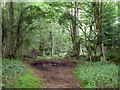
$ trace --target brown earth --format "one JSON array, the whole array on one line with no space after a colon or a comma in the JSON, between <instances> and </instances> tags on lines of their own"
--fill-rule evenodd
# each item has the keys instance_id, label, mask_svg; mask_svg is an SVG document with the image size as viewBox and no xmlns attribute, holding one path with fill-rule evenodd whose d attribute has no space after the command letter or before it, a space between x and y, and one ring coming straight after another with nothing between
<instances>
[{"instance_id":1,"label":"brown earth","mask_svg":"<svg viewBox=\"0 0 120 90\"><path fill-rule=\"evenodd\" d=\"M77 63L73 62L68 62L61 60L38 60L36 61L28 63L32 66L32 67L36 69L34 72L42 81L44 84L45 82L45 84L43 88L80 88L80 87L76 78L73 73L74 68L76 67Z\"/></svg>"}]
</instances>

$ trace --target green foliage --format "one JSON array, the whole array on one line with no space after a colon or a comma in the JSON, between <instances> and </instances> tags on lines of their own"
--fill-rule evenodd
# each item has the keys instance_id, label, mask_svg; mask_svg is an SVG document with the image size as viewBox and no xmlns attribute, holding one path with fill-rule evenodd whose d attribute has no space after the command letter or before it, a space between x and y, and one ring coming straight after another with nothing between
<instances>
[{"instance_id":1,"label":"green foliage","mask_svg":"<svg viewBox=\"0 0 120 90\"><path fill-rule=\"evenodd\" d=\"M6 88L11 87L12 89L13 85L14 79L18 77L19 76L25 75L27 72L25 65L24 65L20 62L19 61L7 60L3 59L2 66L2 81L4 85L3 87L8 87Z\"/></svg>"},{"instance_id":2,"label":"green foliage","mask_svg":"<svg viewBox=\"0 0 120 90\"><path fill-rule=\"evenodd\" d=\"M2 72L2 87L7 88L41 88L42 86L40 79L36 77L36 76L32 74L31 70L27 70L26 66L21 63L20 61L14 60L7 60L3 59Z\"/></svg>"},{"instance_id":3,"label":"green foliage","mask_svg":"<svg viewBox=\"0 0 120 90\"><path fill-rule=\"evenodd\" d=\"M15 86L16 84L15 88L42 88L42 86L41 82L38 77L33 76L35 75L29 74L25 74L27 75L22 76L18 79L15 81Z\"/></svg>"},{"instance_id":4,"label":"green foliage","mask_svg":"<svg viewBox=\"0 0 120 90\"><path fill-rule=\"evenodd\" d=\"M53 22L51 23L47 23L47 20L43 18L39 18L39 20L36 20L33 24L38 26L32 31L30 38L31 36L31 46L28 48L36 47L34 48L39 48L39 50L37 49L39 53L39 54L44 55L51 55L52 45L52 38L54 35L55 42L54 40L55 44L54 42L55 50L55 54L64 53L68 51L69 49L68 45L72 44L70 43L69 42L69 32L66 30L62 30L62 27L58 25L60 24L58 24Z\"/></svg>"},{"instance_id":5,"label":"green foliage","mask_svg":"<svg viewBox=\"0 0 120 90\"><path fill-rule=\"evenodd\" d=\"M117 88L118 86L118 67L115 66L115 64L105 61L98 61L100 62L96 62L92 63L94 62L89 62L82 65L78 65L80 66L74 70L76 71L74 72L78 79L80 83L83 87L90 88Z\"/></svg>"},{"instance_id":6,"label":"green foliage","mask_svg":"<svg viewBox=\"0 0 120 90\"><path fill-rule=\"evenodd\" d=\"M99 59L93 55L99 56L98 49L98 33L96 29L95 16L95 12L93 4L95 2L79 2L75 4L74 2L49 2L44 3L38 2L34 2L30 3L14 3L13 6L13 25L10 19L12 15L10 15L10 11L12 11L10 8L10 3L3 3L2 6L2 52L5 57L10 54L10 51L14 51L11 53L15 54L16 58L21 58L23 55L23 59L25 59L24 55L33 56L30 51L34 46L39 55L36 59L50 59L63 58L67 55L68 57L73 54L73 48L74 44L73 41L76 41L72 37L76 34L72 32L72 25L76 18L76 24L77 22L76 28L80 30L81 35L76 38L80 38L80 42L84 55L87 56L89 50L92 56L92 61L99 61ZM118 29L118 20L117 22L118 16L118 8L116 2L102 2L102 12L100 9L100 15L101 32L100 36L105 46L105 52L111 52L108 54L106 54L106 59L116 63L120 63L120 48L119 50L120 44L120 35ZM93 62L95 63L90 62L80 66L76 69L75 74L77 75L78 79L84 87L90 87L88 88L99 87L117 87L117 81L118 77L117 74L118 73L117 68L115 65L106 61L101 61L99 62ZM3 87L21 87L25 88L29 87L33 88L42 86L40 83L39 78L34 77L28 70L27 72L25 65L18 61L8 60L3 59L2 74ZM79 17L74 17L73 14L75 6L78 10L76 14ZM86 58L80 57L84 61L76 61L79 62L84 63ZM32 56L25 60L35 60ZM51 55L53 48L55 52L53 57ZM84 47L88 45L88 50ZM98 7L101 7L101 4L99 3ZM78 13L80 9L80 15ZM53 46L53 41L54 43L54 49ZM12 28L10 31L10 26ZM12 47L9 45L13 45Z\"/></svg>"},{"instance_id":7,"label":"green foliage","mask_svg":"<svg viewBox=\"0 0 120 90\"><path fill-rule=\"evenodd\" d=\"M107 53L106 56L106 60L113 62L117 64L120 64L120 57L119 52L115 52L113 53Z\"/></svg>"},{"instance_id":8,"label":"green foliage","mask_svg":"<svg viewBox=\"0 0 120 90\"><path fill-rule=\"evenodd\" d=\"M52 45L52 37L54 37L54 48L55 54L59 55L59 53L67 53L65 52L71 53L67 55L73 54L72 53L73 47L73 42L71 37L75 36L71 34L73 34L71 26L73 26L72 23L75 22L75 18L78 25L76 25L77 30L80 29L80 42L84 53L88 53L85 47L85 45L87 45L93 55L95 51L95 53L98 54L97 45L97 40L98 42L97 36L97 32L95 22L94 23L95 18L94 14L95 12L93 4L93 2L90 3L86 2L81 2L83 3L78 2L77 1L76 6L74 2L43 2L35 2L27 3L23 2L25 3L14 3L13 6L13 29L9 31L10 25L10 3L4 3L2 7L2 25L3 35L2 50L4 54L8 55L9 54L10 46L9 48L10 43L6 43L6 42L10 42L10 38L12 38L11 44L15 47L12 47L13 51L16 51L15 56L19 55L30 54L30 49L34 47L35 48L37 48L38 53L41 55L51 55ZM117 3L106 2L102 2L102 11L99 16L102 16L102 24L101 31L102 29L101 38L103 43L106 44L111 45L115 48L118 49L119 33L117 25L118 21L117 20L118 10ZM75 6L77 9L77 17L73 16ZM100 8L101 4L99 3L98 7ZM14 33L11 36L10 33ZM79 14L78 12L83 12ZM106 46L105 49L107 50ZM91 39L92 43L90 41ZM51 32L53 31L54 33Z\"/></svg>"}]
</instances>

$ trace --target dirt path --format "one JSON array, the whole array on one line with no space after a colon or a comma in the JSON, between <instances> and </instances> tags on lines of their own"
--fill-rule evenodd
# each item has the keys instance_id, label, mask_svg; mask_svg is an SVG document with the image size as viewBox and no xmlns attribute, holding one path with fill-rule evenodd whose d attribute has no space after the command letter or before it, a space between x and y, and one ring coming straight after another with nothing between
<instances>
[{"instance_id":1,"label":"dirt path","mask_svg":"<svg viewBox=\"0 0 120 90\"><path fill-rule=\"evenodd\" d=\"M37 61L30 63L31 66L36 69L35 73L35 75L36 73L39 78L44 80L44 83L46 83L43 88L80 88L80 87L76 79L76 78L73 73L73 69L75 68L76 64L77 63L71 62L66 62L59 60L40 60L38 61Z\"/></svg>"}]
</instances>

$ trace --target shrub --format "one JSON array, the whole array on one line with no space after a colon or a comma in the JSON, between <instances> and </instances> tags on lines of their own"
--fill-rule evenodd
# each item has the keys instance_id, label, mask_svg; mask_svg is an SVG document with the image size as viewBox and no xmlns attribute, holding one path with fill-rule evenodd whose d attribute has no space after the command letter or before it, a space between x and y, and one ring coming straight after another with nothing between
<instances>
[{"instance_id":1,"label":"shrub","mask_svg":"<svg viewBox=\"0 0 120 90\"><path fill-rule=\"evenodd\" d=\"M78 79L80 83L83 87L90 88L109 88L109 87L113 88L118 86L118 68L115 64L105 61L100 61L98 62L88 62L83 65L79 65L79 67L75 69L75 72L74 72Z\"/></svg>"},{"instance_id":2,"label":"shrub","mask_svg":"<svg viewBox=\"0 0 120 90\"><path fill-rule=\"evenodd\" d=\"M106 59L109 61L113 62L117 64L120 64L120 55L116 53L112 54L114 53L106 55Z\"/></svg>"}]
</instances>

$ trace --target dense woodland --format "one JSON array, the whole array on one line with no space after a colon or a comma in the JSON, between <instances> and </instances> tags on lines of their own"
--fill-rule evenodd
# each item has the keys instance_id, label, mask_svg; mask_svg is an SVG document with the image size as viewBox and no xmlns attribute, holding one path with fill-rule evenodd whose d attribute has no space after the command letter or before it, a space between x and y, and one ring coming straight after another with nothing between
<instances>
[{"instance_id":1,"label":"dense woodland","mask_svg":"<svg viewBox=\"0 0 120 90\"><path fill-rule=\"evenodd\" d=\"M101 68L104 61L110 66L110 68L117 72L117 66L115 65L120 65L120 42L119 17L119 3L117 2L105 2L99 1L101 2L18 2L3 2L2 5L2 46L3 70L5 67L7 61L9 65L17 64L16 61L21 62L33 60L37 60L45 58L55 59L57 58L62 59L73 60L76 62L88 62L91 64L90 65L95 63L95 65L100 62L99 67L100 68ZM104 86L104 84L98 85L101 87L116 87L116 83L115 81L115 85L111 84L107 86ZM6 87L10 84L6 84L8 80L3 80L4 82L2 83L4 83L3 87ZM76 71L76 76L79 77L80 73L79 75L80 70L78 68ZM93 81L92 84L87 85L86 87L99 87L94 85L93 86ZM8 74L3 73L3 78L7 77ZM86 69L83 67L85 66L81 66L81 71ZM107 63L108 62L109 62L116 66L111 66L113 65ZM113 78L114 74L113 72L113 76L109 76ZM8 79L9 82L11 80L9 79ZM8 87L12 87L11 85ZM87 66L87 64L84 65ZM114 86L109 86L112 85Z\"/></svg>"}]
</instances>

